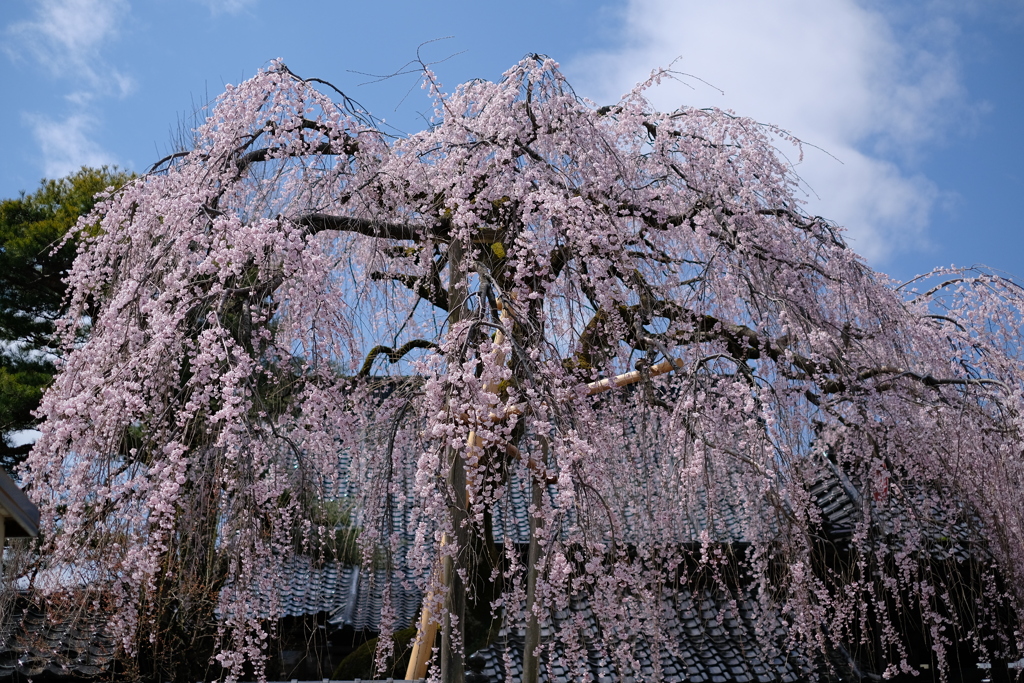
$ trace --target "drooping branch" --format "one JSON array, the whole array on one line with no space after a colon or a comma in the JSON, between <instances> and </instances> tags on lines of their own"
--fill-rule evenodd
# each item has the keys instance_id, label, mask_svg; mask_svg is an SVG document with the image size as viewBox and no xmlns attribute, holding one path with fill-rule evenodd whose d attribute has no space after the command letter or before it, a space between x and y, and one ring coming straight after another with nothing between
<instances>
[{"instance_id":1,"label":"drooping branch","mask_svg":"<svg viewBox=\"0 0 1024 683\"><path fill-rule=\"evenodd\" d=\"M355 154L358 149L358 141L353 137L346 135L339 140L323 142L298 152L280 147L266 147L244 151L267 133L277 133L278 125L272 120L264 124L264 129L248 137L247 141L236 149L235 163L239 175L252 164L266 161L271 158L305 156L316 156L340 154L349 155ZM151 165L148 173L153 173L164 165L177 159L192 156L206 160L210 156L190 149L169 154ZM298 127L304 130L315 130L331 140L332 131L320 123L304 118Z\"/></svg>"},{"instance_id":2,"label":"drooping branch","mask_svg":"<svg viewBox=\"0 0 1024 683\"><path fill-rule=\"evenodd\" d=\"M654 338L662 337L666 341L678 343L697 343L716 340L725 341L729 353L738 360L757 359L761 357L761 349L766 348L776 355L771 345L765 346L756 333L748 327L724 322L713 316L697 314L671 302L656 300L646 305L618 305L614 313L624 324L622 329L614 332L621 335L637 349L643 351L648 350L648 343L638 335L637 330L650 323L652 317L664 317L676 323L687 323L692 331L678 332L669 338L665 335L644 335ZM580 349L575 364L580 367L593 367L602 350L610 348L608 341L613 333L609 327L614 324L611 313L605 307L595 313L584 329L579 341Z\"/></svg>"},{"instance_id":3,"label":"drooping branch","mask_svg":"<svg viewBox=\"0 0 1024 683\"><path fill-rule=\"evenodd\" d=\"M375 272L371 274L371 278L375 280L389 279L400 283L431 304L445 311L449 311L448 291L443 288L439 275L435 269L431 278L398 273L387 273Z\"/></svg>"},{"instance_id":4,"label":"drooping branch","mask_svg":"<svg viewBox=\"0 0 1024 683\"><path fill-rule=\"evenodd\" d=\"M382 345L375 346L368 354L358 374L359 378L368 376L377 357L384 353L391 364L397 363L406 355L413 350L418 349L431 349L435 350L438 348L437 344L428 340L416 339L408 342L397 349Z\"/></svg>"},{"instance_id":5,"label":"drooping branch","mask_svg":"<svg viewBox=\"0 0 1024 683\"><path fill-rule=\"evenodd\" d=\"M397 223L347 216L338 216L319 213L304 214L293 221L297 224L306 227L309 234L314 234L324 231L355 232L370 237L397 240L416 240L426 234L431 233L428 229L402 223Z\"/></svg>"},{"instance_id":6,"label":"drooping branch","mask_svg":"<svg viewBox=\"0 0 1024 683\"><path fill-rule=\"evenodd\" d=\"M243 172L247 168L252 164L262 162L272 158L276 158L282 154L282 150L275 148L259 148L240 156L236 161L239 173ZM329 142L322 142L303 151L302 156L311 155L327 155L343 153L335 151L334 146ZM292 157L297 156L294 152L290 152L285 155Z\"/></svg>"},{"instance_id":7,"label":"drooping branch","mask_svg":"<svg viewBox=\"0 0 1024 683\"><path fill-rule=\"evenodd\" d=\"M840 373L844 363L838 358L815 361L794 351L792 341L787 337L769 340L747 326L723 321L713 315L699 315L674 303L658 300L647 305L617 306L616 313L625 325L617 332L637 349L645 352L649 345L645 339L659 338L665 341L683 344L724 341L729 355L738 362L761 359L762 355L777 363L786 362L799 372L791 378L816 381L824 394L845 393L851 386L849 381L826 376ZM880 376L886 377L872 387L876 391L889 391L900 378L911 379L930 389L945 386L995 386L1005 389L1007 384L999 380L983 378L944 378L896 367L881 366L858 371L853 378L857 385ZM594 367L600 349L607 349L612 315L605 309L599 309L587 325L580 337L580 349L573 364L577 367ZM643 337L637 335L635 330L650 323L653 316L663 316L675 322L688 322L689 331L672 334L653 334ZM606 388L619 385L614 380Z\"/></svg>"}]
</instances>

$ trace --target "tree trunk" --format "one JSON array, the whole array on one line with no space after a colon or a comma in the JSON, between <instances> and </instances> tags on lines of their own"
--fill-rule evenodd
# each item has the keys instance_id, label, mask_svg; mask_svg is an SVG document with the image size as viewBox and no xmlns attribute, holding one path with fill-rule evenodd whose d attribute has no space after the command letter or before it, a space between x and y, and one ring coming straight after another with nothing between
<instances>
[{"instance_id":1,"label":"tree trunk","mask_svg":"<svg viewBox=\"0 0 1024 683\"><path fill-rule=\"evenodd\" d=\"M537 532L542 528L543 522L540 511L543 504L544 482L534 475L531 479L531 499L532 507L536 512L530 519L530 536L527 573L527 620L523 658L523 668L522 683L537 683L539 679L539 660L536 652L540 642L540 622L534 610L536 599L536 585L543 557ZM546 444L541 444L545 455L543 466L546 466Z\"/></svg>"},{"instance_id":2,"label":"tree trunk","mask_svg":"<svg viewBox=\"0 0 1024 683\"><path fill-rule=\"evenodd\" d=\"M443 580L448 589L446 612L443 620L440 656L440 675L443 683L464 683L465 610L466 598L465 585L459 573L461 562L457 561L461 556L467 540L464 524L467 515L466 494L466 477L462 456L454 449L449 449L447 463L449 467L447 481L450 493L453 497L449 512L456 556L445 556L443 563ZM464 318L467 292L462 243L459 239L453 238L448 249L449 283L449 325L453 326Z\"/></svg>"},{"instance_id":3,"label":"tree trunk","mask_svg":"<svg viewBox=\"0 0 1024 683\"><path fill-rule=\"evenodd\" d=\"M459 571L461 563L456 561L465 545L466 541L463 523L466 517L465 495L466 487L465 472L461 457L453 449L449 477L449 483L455 495L455 504L449 507L449 514L455 529L455 546L460 550L456 558L447 555L443 561L443 580L448 587L447 610L443 621L440 666L441 680L445 683L463 683L464 679L465 614L466 600L465 585Z\"/></svg>"}]
</instances>

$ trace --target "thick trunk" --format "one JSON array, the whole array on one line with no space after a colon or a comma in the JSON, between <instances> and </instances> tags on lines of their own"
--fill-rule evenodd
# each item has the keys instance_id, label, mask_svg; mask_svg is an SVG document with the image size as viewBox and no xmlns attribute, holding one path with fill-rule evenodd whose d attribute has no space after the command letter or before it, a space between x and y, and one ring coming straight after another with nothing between
<instances>
[{"instance_id":1,"label":"thick trunk","mask_svg":"<svg viewBox=\"0 0 1024 683\"><path fill-rule=\"evenodd\" d=\"M454 556L445 556L443 563L443 580L448 589L446 612L442 625L442 636L440 656L440 675L443 683L464 683L464 634L466 591L460 572L461 564L458 560L467 544L464 522L466 518L466 479L463 458L455 449L449 449L447 462L449 467L447 481L452 501L449 507L449 515L454 535L453 542L456 552ZM455 325L465 317L467 287L462 244L458 239L453 239L448 250L449 274L449 325Z\"/></svg>"},{"instance_id":2,"label":"thick trunk","mask_svg":"<svg viewBox=\"0 0 1024 683\"><path fill-rule=\"evenodd\" d=\"M443 562L443 579L448 588L447 610L443 621L440 665L441 680L445 683L464 683L464 664L466 588L459 571L462 563L456 562L461 552L456 557L446 556ZM461 456L453 450L449 475L449 484L455 496L455 504L449 507L449 512L455 531L454 545L461 551L467 545L463 526L466 516L465 494L466 488L465 472Z\"/></svg>"},{"instance_id":3,"label":"thick trunk","mask_svg":"<svg viewBox=\"0 0 1024 683\"><path fill-rule=\"evenodd\" d=\"M543 558L543 553L539 540L539 532L543 524L541 510L543 503L544 483L542 479L531 477L531 504L535 513L530 520L530 537L527 573L527 622L524 647L522 683L537 683L539 679L539 660L537 656L537 650L540 644L540 622L535 611L536 597L536 586Z\"/></svg>"}]
</instances>

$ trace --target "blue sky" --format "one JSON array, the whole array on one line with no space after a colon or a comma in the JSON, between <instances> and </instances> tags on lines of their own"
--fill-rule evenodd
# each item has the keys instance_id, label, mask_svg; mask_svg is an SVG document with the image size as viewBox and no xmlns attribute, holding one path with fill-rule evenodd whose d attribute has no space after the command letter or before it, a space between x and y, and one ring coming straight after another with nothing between
<instances>
[{"instance_id":1,"label":"blue sky","mask_svg":"<svg viewBox=\"0 0 1024 683\"><path fill-rule=\"evenodd\" d=\"M1024 133L1024 0L701 0L519 0L515 2L273 2L263 0L6 0L0 6L0 82L6 105L0 111L0 197L9 197L85 164L111 163L140 172L170 149L179 129L199 106L279 56L299 75L325 78L402 131L418 131L429 105L413 73L376 82L371 75L400 71L419 52L434 68L447 86L472 78L494 79L526 53L541 51L560 61L580 95L609 103L656 67L669 65L685 75L654 93L657 106L720 106L788 129L811 144L797 170L806 183L810 210L847 226L852 244L877 268L903 279L938 265L984 263L1024 278Z\"/></svg>"}]
</instances>

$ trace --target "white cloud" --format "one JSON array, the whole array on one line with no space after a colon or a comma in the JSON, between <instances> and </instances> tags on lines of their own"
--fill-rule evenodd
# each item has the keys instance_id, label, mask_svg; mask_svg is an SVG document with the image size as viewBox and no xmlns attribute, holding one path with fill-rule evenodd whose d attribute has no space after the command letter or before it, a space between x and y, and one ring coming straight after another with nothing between
<instances>
[{"instance_id":1,"label":"white cloud","mask_svg":"<svg viewBox=\"0 0 1024 683\"><path fill-rule=\"evenodd\" d=\"M102 48L117 36L120 24L130 11L128 0L37 0L34 18L8 26L7 33L13 40L7 51L12 58L31 56L56 76L86 81L90 88L123 96L129 93L133 87L131 79L115 70L102 59Z\"/></svg>"},{"instance_id":2,"label":"white cloud","mask_svg":"<svg viewBox=\"0 0 1024 683\"><path fill-rule=\"evenodd\" d=\"M34 136L41 147L43 172L47 178L59 178L77 170L84 165L95 167L115 164L114 158L91 139L89 134L96 124L91 118L83 114L74 114L63 120L55 120L39 115L25 115L26 122L31 126Z\"/></svg>"},{"instance_id":3,"label":"white cloud","mask_svg":"<svg viewBox=\"0 0 1024 683\"><path fill-rule=\"evenodd\" d=\"M134 88L131 78L115 69L104 60L103 51L119 34L120 26L131 9L128 0L37 0L31 19L12 24L5 29L8 40L4 49L14 61L34 60L54 77L73 81L74 89L65 97L73 112L61 121L38 114L22 113L23 119L40 146L40 164L45 175L51 178L61 177L85 165L94 166L114 163L114 158L90 137L97 125L93 114L97 109L97 100L106 96L126 97Z\"/></svg>"},{"instance_id":4,"label":"white cloud","mask_svg":"<svg viewBox=\"0 0 1024 683\"><path fill-rule=\"evenodd\" d=\"M770 2L747 0L629 0L625 13L623 45L570 64L579 91L601 102L610 102L650 74L652 68L674 64L673 68L709 82L714 88L693 79L665 83L650 94L655 106L672 109L681 104L727 108L782 127L829 153L806 147L804 162L796 169L810 187L808 210L828 216L848 228L854 247L873 262L883 262L895 252L925 246L929 214L940 193L928 178L902 170L928 142L940 137L953 110L965 110L953 44L956 26L937 14L917 16L912 30L898 30L886 15L853 0L774 0Z\"/></svg>"},{"instance_id":5,"label":"white cloud","mask_svg":"<svg viewBox=\"0 0 1024 683\"><path fill-rule=\"evenodd\" d=\"M237 14L250 7L256 4L259 0L198 0L209 9L212 15L216 16L222 14Z\"/></svg>"}]
</instances>

